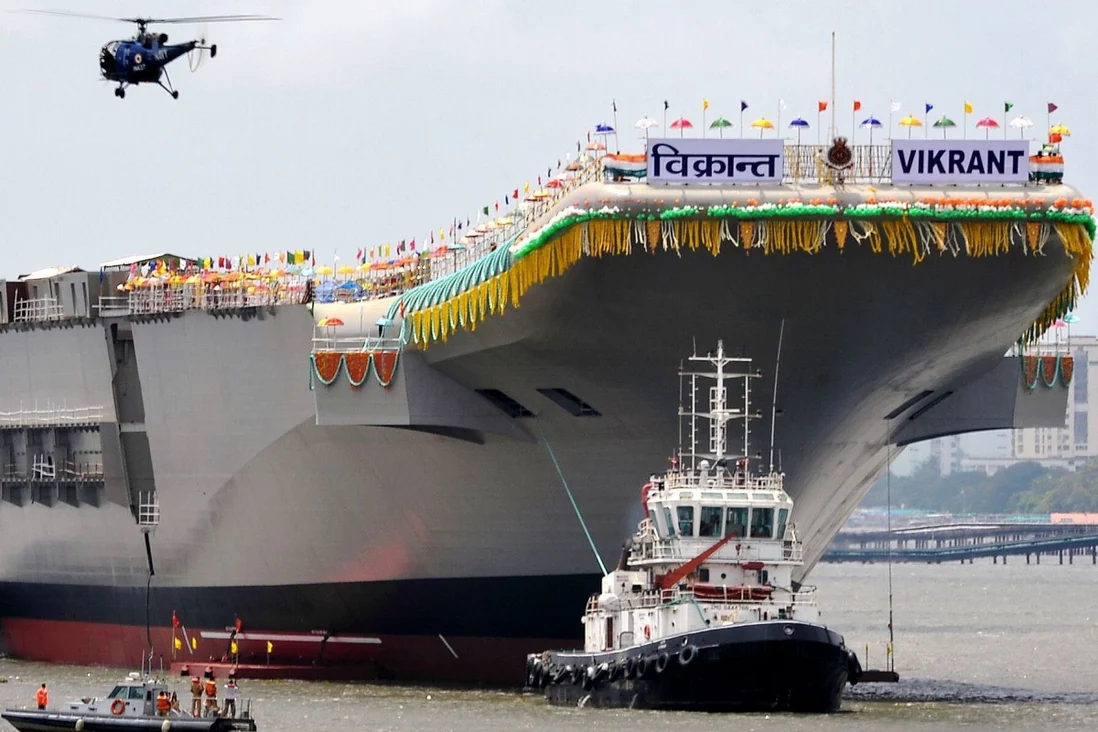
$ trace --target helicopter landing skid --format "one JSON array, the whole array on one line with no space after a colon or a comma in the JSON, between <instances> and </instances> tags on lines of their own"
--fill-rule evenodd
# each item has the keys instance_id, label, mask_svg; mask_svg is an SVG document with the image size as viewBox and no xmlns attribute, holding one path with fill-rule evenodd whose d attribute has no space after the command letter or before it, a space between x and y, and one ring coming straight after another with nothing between
<instances>
[{"instance_id":1,"label":"helicopter landing skid","mask_svg":"<svg viewBox=\"0 0 1098 732\"><path fill-rule=\"evenodd\" d=\"M178 99L180 93L172 87L170 77L166 68L164 68L163 71L164 78L168 81L166 86L162 80L157 80L158 85L171 95L173 99Z\"/></svg>"}]
</instances>

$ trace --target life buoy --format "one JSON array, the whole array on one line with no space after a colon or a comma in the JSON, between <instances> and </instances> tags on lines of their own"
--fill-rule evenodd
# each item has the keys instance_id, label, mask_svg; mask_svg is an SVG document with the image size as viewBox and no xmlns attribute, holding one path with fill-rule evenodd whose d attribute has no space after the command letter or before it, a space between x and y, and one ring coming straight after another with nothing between
<instances>
[{"instance_id":1,"label":"life buoy","mask_svg":"<svg viewBox=\"0 0 1098 732\"><path fill-rule=\"evenodd\" d=\"M110 709L111 713L117 716L122 714L125 710L126 705L125 701L117 697L112 703Z\"/></svg>"},{"instance_id":2,"label":"life buoy","mask_svg":"<svg viewBox=\"0 0 1098 732\"><path fill-rule=\"evenodd\" d=\"M651 629L650 625L646 625L644 628L644 636L646 640L650 640L651 636Z\"/></svg>"},{"instance_id":3,"label":"life buoy","mask_svg":"<svg viewBox=\"0 0 1098 732\"><path fill-rule=\"evenodd\" d=\"M652 483L649 482L643 485L641 491L641 504L643 513L647 516L648 512L648 496L653 487Z\"/></svg>"}]
</instances>

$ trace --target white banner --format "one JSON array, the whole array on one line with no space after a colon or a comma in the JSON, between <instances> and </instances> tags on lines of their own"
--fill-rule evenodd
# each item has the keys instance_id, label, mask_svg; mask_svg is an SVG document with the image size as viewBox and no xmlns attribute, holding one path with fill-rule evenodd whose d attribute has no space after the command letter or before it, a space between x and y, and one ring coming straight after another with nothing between
<instances>
[{"instance_id":1,"label":"white banner","mask_svg":"<svg viewBox=\"0 0 1098 732\"><path fill-rule=\"evenodd\" d=\"M1025 140L974 140L892 139L892 183L897 184L935 184L1026 183L1029 176L1029 142Z\"/></svg>"},{"instance_id":2,"label":"white banner","mask_svg":"<svg viewBox=\"0 0 1098 732\"><path fill-rule=\"evenodd\" d=\"M784 166L784 140L723 139L649 139L647 178L648 184L676 184L691 183L723 185L773 183L782 181Z\"/></svg>"}]
</instances>

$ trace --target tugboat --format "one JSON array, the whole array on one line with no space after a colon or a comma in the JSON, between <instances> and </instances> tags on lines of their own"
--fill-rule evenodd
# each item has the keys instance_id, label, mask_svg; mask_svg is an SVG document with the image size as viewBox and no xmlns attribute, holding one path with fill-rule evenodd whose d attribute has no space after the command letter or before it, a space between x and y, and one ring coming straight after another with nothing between
<instances>
[{"instance_id":1,"label":"tugboat","mask_svg":"<svg viewBox=\"0 0 1098 732\"><path fill-rule=\"evenodd\" d=\"M635 535L625 542L618 566L603 577L601 593L591 596L582 620L585 627L585 649L548 651L527 656L527 684L543 691L553 705L712 711L782 710L827 713L839 711L844 685L857 683L862 667L840 634L820 623L815 587L792 585L792 569L802 564L802 549L792 520L794 504L783 488L784 473L774 470L772 427L769 471L753 470L749 457L750 421L761 416L750 412L750 381L762 375L752 370L751 359L728 357L720 340L715 354L688 358L709 365L701 372L679 371L691 403L689 411L680 405L680 433L689 435L689 451L680 446L667 473L652 476L641 490L642 520ZM726 425L733 420L743 422L742 455L726 455ZM742 408L728 408L726 382L743 379ZM699 429L708 424L708 453L698 453ZM704 394L699 394L699 382L716 381Z\"/></svg>"},{"instance_id":2,"label":"tugboat","mask_svg":"<svg viewBox=\"0 0 1098 732\"><path fill-rule=\"evenodd\" d=\"M117 730L159 732L224 732L240 730L256 732L257 726L251 715L250 702L243 700L238 718L224 718L211 711L210 716L196 717L178 709L169 709L166 714L158 714L157 707L158 699L162 693L170 698L173 691L165 683L149 679L142 681L139 674L134 672L116 686L104 700L92 697L70 702L63 709L6 709L0 716L20 732L42 732L58 730L72 730L76 732L111 732Z\"/></svg>"}]
</instances>

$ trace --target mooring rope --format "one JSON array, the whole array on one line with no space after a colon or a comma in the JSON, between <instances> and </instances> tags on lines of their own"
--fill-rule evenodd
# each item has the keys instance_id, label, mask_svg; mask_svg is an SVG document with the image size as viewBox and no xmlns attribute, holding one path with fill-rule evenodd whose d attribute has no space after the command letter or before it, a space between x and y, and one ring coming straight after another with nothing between
<instances>
[{"instance_id":1,"label":"mooring rope","mask_svg":"<svg viewBox=\"0 0 1098 732\"><path fill-rule=\"evenodd\" d=\"M539 419L535 417L536 422L543 441L551 458L560 479L587 539L599 565L601 572L605 575L607 571L586 524L579 507L572 493L553 450L542 427Z\"/></svg>"}]
</instances>

